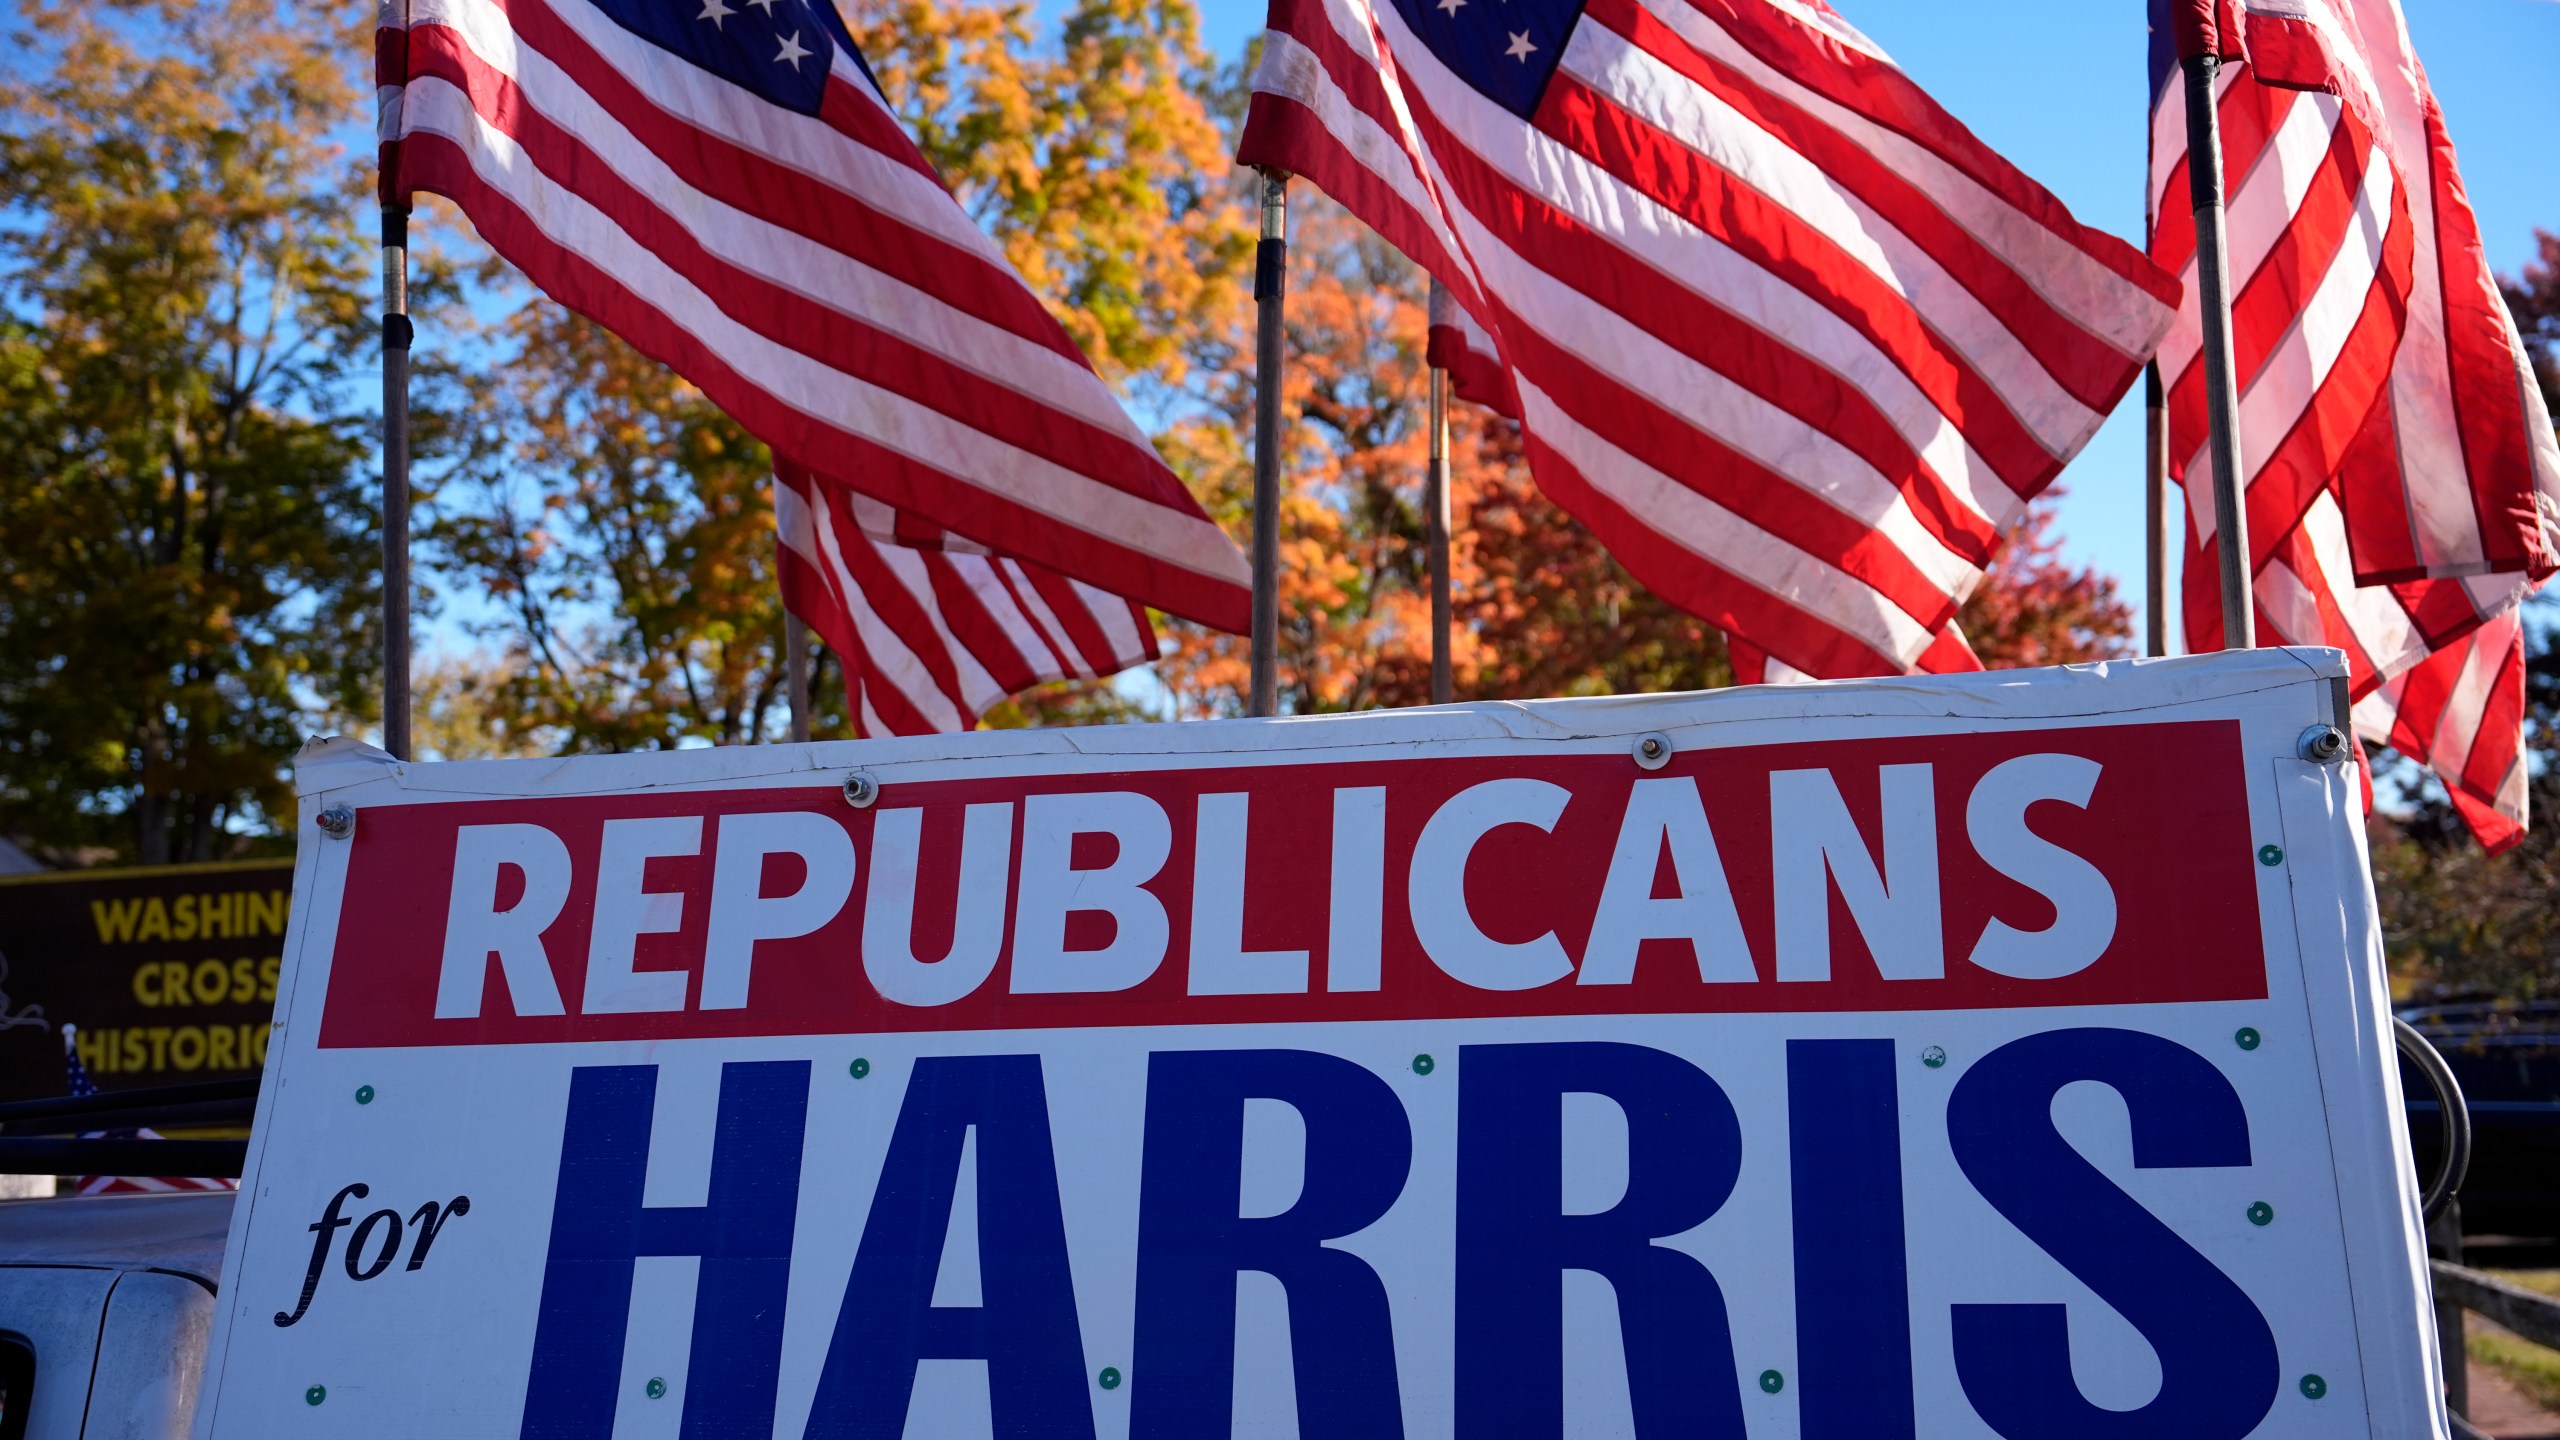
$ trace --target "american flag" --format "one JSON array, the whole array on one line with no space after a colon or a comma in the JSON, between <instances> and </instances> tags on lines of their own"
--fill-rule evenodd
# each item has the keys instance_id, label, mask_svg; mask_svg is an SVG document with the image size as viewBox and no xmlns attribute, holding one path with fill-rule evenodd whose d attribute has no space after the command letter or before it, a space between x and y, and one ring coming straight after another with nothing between
<instances>
[{"instance_id":1,"label":"american flag","mask_svg":"<svg viewBox=\"0 0 2560 1440\"><path fill-rule=\"evenodd\" d=\"M1164 463L1060 325L946 189L881 97L830 0L387 0L376 45L384 196L398 202L421 190L452 197L490 245L548 293L690 379L845 512L857 494L975 547L1219 629L1247 629L1251 578L1246 560ZM989 674L1005 673L1002 657L980 656ZM824 634L835 616L807 612Z\"/></svg>"},{"instance_id":2,"label":"american flag","mask_svg":"<svg viewBox=\"0 0 2560 1440\"><path fill-rule=\"evenodd\" d=\"M170 1177L84 1176L75 1178L75 1193L80 1196L237 1190L237 1181L218 1177ZM69 1092L72 1098L87 1098L101 1094L78 1055L75 1026L66 1023L61 1027ZM156 1139L163 1138L148 1128L85 1133L81 1139Z\"/></svg>"},{"instance_id":3,"label":"american flag","mask_svg":"<svg viewBox=\"0 0 2560 1440\"><path fill-rule=\"evenodd\" d=\"M2202 14L2195 0L2153 0L2152 256L2188 277L2185 305L2159 356L2169 400L2171 475L2184 483L2189 516L2183 606L2190 649L2220 648L2217 529L2212 496L2179 47L2224 55L2217 93L2227 198L2241 460L2259 630L2270 643L2336 645L2350 656L2358 733L2430 765L2488 845L2513 844L2525 821L2520 603L2560 559L2560 446L2493 278L2439 112L2394 0L2291 0L2259 10L2220 1L2210 27L2176 23Z\"/></svg>"},{"instance_id":4,"label":"american flag","mask_svg":"<svg viewBox=\"0 0 2560 1440\"><path fill-rule=\"evenodd\" d=\"M776 515L782 543L780 575L785 602L825 640L844 668L849 713L863 736L963 732L1007 696L1046 681L1097 677L1160 657L1156 636L1143 606L1036 565L992 553L873 499L824 486L805 470L783 465L776 473Z\"/></svg>"},{"instance_id":5,"label":"american flag","mask_svg":"<svg viewBox=\"0 0 2560 1440\"><path fill-rule=\"evenodd\" d=\"M1445 283L1491 344L1516 398L1533 474L1654 591L1810 676L1898 673L1946 661L1961 643L1946 627L1992 555L2003 525L2083 447L2174 317L2175 283L2129 245L2079 225L2054 198L1993 154L1819 0L1274 0L1239 160L1304 175Z\"/></svg>"}]
</instances>

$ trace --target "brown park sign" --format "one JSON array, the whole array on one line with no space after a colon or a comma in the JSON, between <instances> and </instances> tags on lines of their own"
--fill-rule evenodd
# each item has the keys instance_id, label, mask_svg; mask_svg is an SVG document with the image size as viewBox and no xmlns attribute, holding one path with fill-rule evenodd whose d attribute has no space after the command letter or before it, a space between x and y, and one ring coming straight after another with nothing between
<instances>
[{"instance_id":1,"label":"brown park sign","mask_svg":"<svg viewBox=\"0 0 2560 1440\"><path fill-rule=\"evenodd\" d=\"M237 1077L255 1072L264 1061L291 894L292 861L279 859L197 865L46 874L0 879L0 1101L66 1094L61 1026L75 1026L82 1062L101 1089L133 1088Z\"/></svg>"}]
</instances>

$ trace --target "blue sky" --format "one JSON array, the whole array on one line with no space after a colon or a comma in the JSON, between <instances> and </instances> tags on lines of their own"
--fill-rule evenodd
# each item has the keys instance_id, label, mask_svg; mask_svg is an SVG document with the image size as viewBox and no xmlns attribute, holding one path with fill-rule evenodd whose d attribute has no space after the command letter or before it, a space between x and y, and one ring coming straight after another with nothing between
<instances>
[{"instance_id":1,"label":"blue sky","mask_svg":"<svg viewBox=\"0 0 2560 1440\"><path fill-rule=\"evenodd\" d=\"M2148 98L2146 8L2139 0L1835 0L1835 5L1984 140L2061 197L2082 220L2140 243ZM2531 256L2533 228L2560 229L2560 0L2403 0L2418 50L2436 87L2493 263L2511 275ZM2069 554L2119 577L2128 598L2139 607L2144 558L2139 386L2066 474L2060 521ZM1237 55L1263 20L1260 0L1203 0L1205 39L1223 55Z\"/></svg>"}]
</instances>

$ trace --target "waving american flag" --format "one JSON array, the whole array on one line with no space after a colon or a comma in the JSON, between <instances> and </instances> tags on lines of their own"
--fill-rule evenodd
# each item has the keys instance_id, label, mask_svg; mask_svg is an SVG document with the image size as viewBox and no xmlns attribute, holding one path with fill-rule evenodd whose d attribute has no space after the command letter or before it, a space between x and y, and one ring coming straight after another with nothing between
<instances>
[{"instance_id":1,"label":"waving american flag","mask_svg":"<svg viewBox=\"0 0 2560 1440\"><path fill-rule=\"evenodd\" d=\"M1656 592L1811 676L1892 673L1971 662L1949 623L2013 517L2079 451L2139 370L2174 314L2176 283L2127 244L2079 225L2054 198L1990 152L1820 0L1275 0L1239 160L1305 175L1445 283L1499 357L1538 482Z\"/></svg>"},{"instance_id":2,"label":"waving american flag","mask_svg":"<svg viewBox=\"0 0 2560 1440\"><path fill-rule=\"evenodd\" d=\"M856 493L975 547L1219 629L1248 627L1249 567L1162 460L1059 324L945 188L876 88L830 0L387 0L377 42L385 199L427 190L455 199L490 245L550 294L684 375L844 508ZM808 616L826 634L834 617Z\"/></svg>"}]
</instances>

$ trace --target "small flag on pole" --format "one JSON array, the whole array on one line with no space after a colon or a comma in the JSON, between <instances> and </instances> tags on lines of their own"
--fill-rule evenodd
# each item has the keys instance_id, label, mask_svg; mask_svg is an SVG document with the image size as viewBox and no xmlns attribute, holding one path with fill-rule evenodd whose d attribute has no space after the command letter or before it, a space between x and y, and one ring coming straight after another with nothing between
<instances>
[{"instance_id":1,"label":"small flag on pole","mask_svg":"<svg viewBox=\"0 0 2560 1440\"><path fill-rule=\"evenodd\" d=\"M237 1181L225 1178L199 1177L75 1176L75 1193L82 1196L237 1190ZM67 1023L61 1026L69 1093L72 1098L89 1098L101 1094L78 1055L76 1027ZM155 1131L145 1128L85 1133L80 1139L161 1139Z\"/></svg>"}]
</instances>

